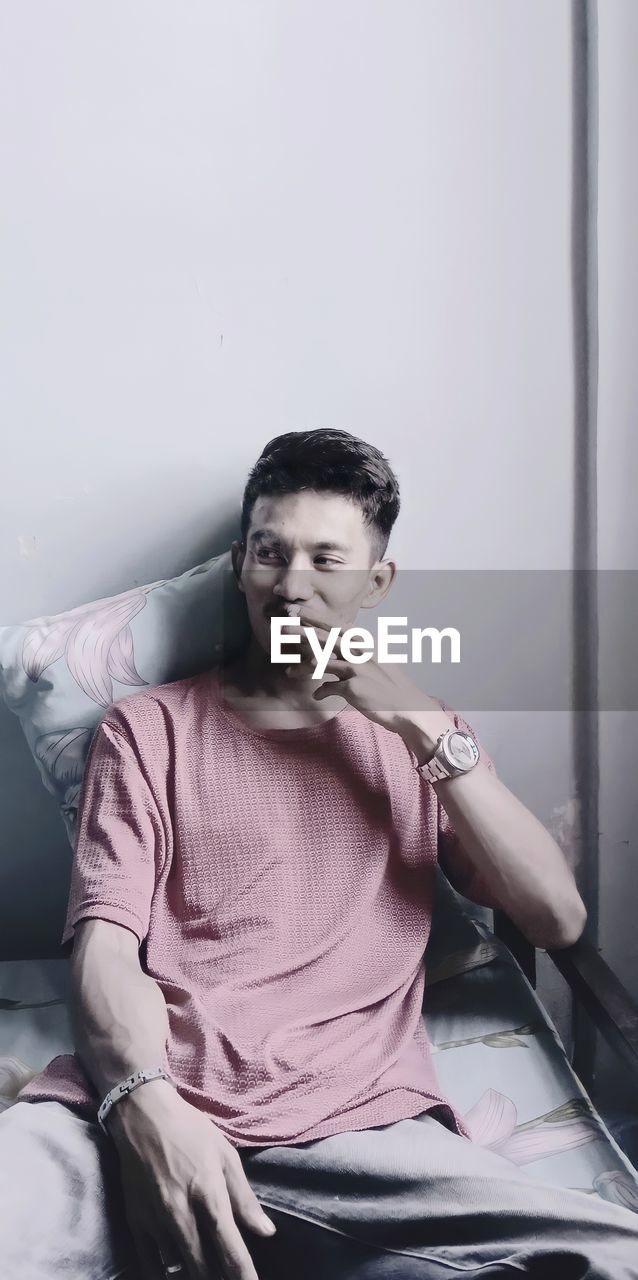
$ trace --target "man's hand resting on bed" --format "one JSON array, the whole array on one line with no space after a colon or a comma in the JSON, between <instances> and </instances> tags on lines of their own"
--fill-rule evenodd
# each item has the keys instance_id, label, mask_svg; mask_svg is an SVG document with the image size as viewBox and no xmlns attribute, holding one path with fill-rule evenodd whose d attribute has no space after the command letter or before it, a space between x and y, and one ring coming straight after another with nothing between
<instances>
[{"instance_id":1,"label":"man's hand resting on bed","mask_svg":"<svg viewBox=\"0 0 638 1280\"><path fill-rule=\"evenodd\" d=\"M164 1266L181 1262L180 1280L209 1280L215 1271L227 1280L257 1280L256 1271L238 1225L267 1237L260 1205L246 1177L239 1154L210 1119L186 1102L170 1082L157 1078L116 1102L105 1123L119 1153L124 1194L124 1207L141 1260L144 1280L166 1280ZM140 966L139 939L130 929L107 920L84 918L77 923L72 956L71 1012L78 1056L100 1097L143 1063L166 1063L165 1048L170 1029L166 1002L159 986Z\"/></svg>"},{"instance_id":2,"label":"man's hand resting on bed","mask_svg":"<svg viewBox=\"0 0 638 1280\"><path fill-rule=\"evenodd\" d=\"M127 1217L143 1269L144 1280L165 1280L164 1266L181 1262L183 1280L210 1280L211 1264L215 1264L224 1280L258 1280L256 1270L237 1224L264 1237L274 1233L245 1174L239 1153L211 1121L180 1097L170 1082L155 1081L136 1090L113 1108L107 1124L118 1151Z\"/></svg>"}]
</instances>

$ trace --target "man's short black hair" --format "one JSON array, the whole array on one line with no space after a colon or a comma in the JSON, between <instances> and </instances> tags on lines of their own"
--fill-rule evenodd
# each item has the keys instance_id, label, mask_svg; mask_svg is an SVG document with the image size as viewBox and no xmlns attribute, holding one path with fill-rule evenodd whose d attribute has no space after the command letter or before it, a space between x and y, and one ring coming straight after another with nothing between
<instances>
[{"instance_id":1,"label":"man's short black hair","mask_svg":"<svg viewBox=\"0 0 638 1280\"><path fill-rule=\"evenodd\" d=\"M307 491L340 493L357 502L361 508L365 522L370 528L376 559L381 559L385 553L391 531L400 510L399 484L385 456L375 447L342 430L326 428L285 433L268 442L250 473L243 496L241 515L241 539L245 547L253 507L258 497L268 495L282 495Z\"/></svg>"}]
</instances>

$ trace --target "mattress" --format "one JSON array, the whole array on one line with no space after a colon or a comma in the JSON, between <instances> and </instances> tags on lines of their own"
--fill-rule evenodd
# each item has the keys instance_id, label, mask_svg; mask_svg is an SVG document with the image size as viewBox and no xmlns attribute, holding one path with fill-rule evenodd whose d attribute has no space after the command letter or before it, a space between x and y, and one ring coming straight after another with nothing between
<instances>
[{"instance_id":1,"label":"mattress","mask_svg":"<svg viewBox=\"0 0 638 1280\"><path fill-rule=\"evenodd\" d=\"M441 877L431 936L426 952L426 983L423 1012L442 1089L464 1117L473 1140L504 1155L536 1179L585 1192L638 1211L638 1173L611 1134L574 1071L558 1033L536 993L507 948L494 935L485 920L486 913L475 914Z\"/></svg>"},{"instance_id":2,"label":"mattress","mask_svg":"<svg viewBox=\"0 0 638 1280\"><path fill-rule=\"evenodd\" d=\"M488 913L473 910L440 875L432 932L425 954L426 978L423 1013L442 1090L462 1113L474 1141L499 1152L538 1179L601 1197L638 1212L638 1174L607 1128L573 1070L558 1033L535 992L509 952L488 927ZM20 1085L57 1055L74 1051L69 1009L69 961L62 959L13 961L0 963L0 1109L13 1105Z\"/></svg>"}]
</instances>

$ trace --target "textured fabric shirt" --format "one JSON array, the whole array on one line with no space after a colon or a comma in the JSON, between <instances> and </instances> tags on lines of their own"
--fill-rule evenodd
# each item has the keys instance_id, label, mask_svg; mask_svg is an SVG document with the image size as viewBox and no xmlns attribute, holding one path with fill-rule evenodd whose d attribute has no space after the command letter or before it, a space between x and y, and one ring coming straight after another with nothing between
<instances>
[{"instance_id":1,"label":"textured fabric shirt","mask_svg":"<svg viewBox=\"0 0 638 1280\"><path fill-rule=\"evenodd\" d=\"M183 1098L208 1115L235 1147L298 1143L342 1131L386 1124L437 1106L444 1123L469 1138L463 1119L440 1091L422 1012L425 948L430 931L438 843L458 888L480 903L495 905L481 877L475 874L433 789L415 770L416 759L400 737L348 706L331 719L307 728L255 729L226 704L217 670L127 696L108 708L91 741L80 799L68 913L61 941L68 954L77 922L96 916L131 929L142 945L139 961L163 992L171 1026L166 1046L168 1068ZM19 1093L20 1101L57 1099L94 1118L100 1101L76 1054L58 1056ZM446 708L459 728L470 728L464 719Z\"/></svg>"}]
</instances>

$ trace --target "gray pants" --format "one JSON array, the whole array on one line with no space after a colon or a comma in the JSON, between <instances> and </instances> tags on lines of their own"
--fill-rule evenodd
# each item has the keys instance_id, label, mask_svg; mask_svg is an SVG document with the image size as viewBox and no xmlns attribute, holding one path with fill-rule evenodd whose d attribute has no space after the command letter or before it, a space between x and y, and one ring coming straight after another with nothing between
<instances>
[{"instance_id":1,"label":"gray pants","mask_svg":"<svg viewBox=\"0 0 638 1280\"><path fill-rule=\"evenodd\" d=\"M594 1196L540 1183L506 1159L454 1134L432 1114L299 1144L240 1150L247 1177L278 1231L266 1240L240 1227L261 1280L443 1280L461 1276L506 1277L514 1273L565 1280L638 1280L638 1214ZM139 1280L122 1201L116 1150L95 1121L86 1121L58 1102L17 1102L0 1116L0 1275L3 1280L50 1280L58 1275L70 1280Z\"/></svg>"}]
</instances>

